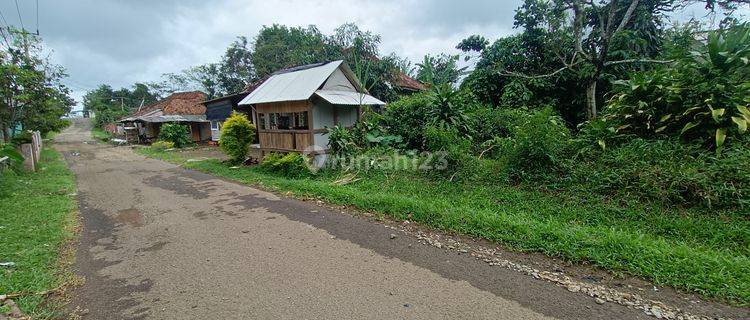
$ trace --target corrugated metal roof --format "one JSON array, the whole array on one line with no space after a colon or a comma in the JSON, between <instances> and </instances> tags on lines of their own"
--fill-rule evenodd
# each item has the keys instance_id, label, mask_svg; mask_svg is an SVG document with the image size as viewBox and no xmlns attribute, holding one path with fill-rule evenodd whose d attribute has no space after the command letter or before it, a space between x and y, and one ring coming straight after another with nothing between
<instances>
[{"instance_id":1,"label":"corrugated metal roof","mask_svg":"<svg viewBox=\"0 0 750 320\"><path fill-rule=\"evenodd\" d=\"M309 67L305 66L287 70L283 70L273 75L252 92L239 103L241 105L287 101L299 101L309 99L324 82L344 61L339 60Z\"/></svg>"},{"instance_id":2,"label":"corrugated metal roof","mask_svg":"<svg viewBox=\"0 0 750 320\"><path fill-rule=\"evenodd\" d=\"M363 105L385 105L386 103L370 95L356 92L346 91L322 90L318 90L314 93L331 104L340 105L350 105L354 106Z\"/></svg>"},{"instance_id":3,"label":"corrugated metal roof","mask_svg":"<svg viewBox=\"0 0 750 320\"><path fill-rule=\"evenodd\" d=\"M144 117L138 117L135 121L140 121L153 123L176 122L208 122L205 115L154 115L156 116Z\"/></svg>"}]
</instances>

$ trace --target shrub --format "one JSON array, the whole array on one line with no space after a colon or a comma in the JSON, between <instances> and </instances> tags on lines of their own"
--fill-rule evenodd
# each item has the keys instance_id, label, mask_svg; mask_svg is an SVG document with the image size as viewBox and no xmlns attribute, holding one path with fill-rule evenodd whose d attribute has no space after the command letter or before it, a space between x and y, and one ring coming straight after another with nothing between
<instances>
[{"instance_id":1,"label":"shrub","mask_svg":"<svg viewBox=\"0 0 750 320\"><path fill-rule=\"evenodd\" d=\"M328 145L333 155L344 157L348 157L354 154L358 148L354 135L350 130L338 125L328 129Z\"/></svg>"},{"instance_id":2,"label":"shrub","mask_svg":"<svg viewBox=\"0 0 750 320\"><path fill-rule=\"evenodd\" d=\"M19 172L23 169L23 165L24 157L10 144L0 144L0 158L7 157L9 158L4 163L0 164L0 171L7 169L9 169L15 172Z\"/></svg>"},{"instance_id":3,"label":"shrub","mask_svg":"<svg viewBox=\"0 0 750 320\"><path fill-rule=\"evenodd\" d=\"M598 194L609 198L627 202L649 202L669 206L675 206L715 208L747 208L750 204L750 159L750 148L746 145L731 146L719 157L703 149L700 145L681 143L675 139L667 140L648 140L637 138L594 154L587 153L562 161L561 165L566 173L562 178L550 177L546 182L548 186L580 193ZM740 214L748 210L737 210Z\"/></svg>"},{"instance_id":4,"label":"shrub","mask_svg":"<svg viewBox=\"0 0 750 320\"><path fill-rule=\"evenodd\" d=\"M191 141L189 135L189 129L187 125L176 123L166 123L161 126L160 131L158 136L159 140L166 141L173 143L173 147L181 148L190 145Z\"/></svg>"},{"instance_id":5,"label":"shrub","mask_svg":"<svg viewBox=\"0 0 750 320\"><path fill-rule=\"evenodd\" d=\"M559 116L555 115L553 110L549 107L534 113L515 127L511 138L506 140L502 144L501 149L505 156L510 174L519 177L529 173L539 173L557 164L569 143L569 133Z\"/></svg>"},{"instance_id":6,"label":"shrub","mask_svg":"<svg viewBox=\"0 0 750 320\"><path fill-rule=\"evenodd\" d=\"M423 128L429 123L427 109L428 111L429 99L425 93L418 93L413 95L404 97L388 105L383 117L383 122L390 134L402 137L406 148L411 149L421 149L423 141Z\"/></svg>"},{"instance_id":7,"label":"shrub","mask_svg":"<svg viewBox=\"0 0 750 320\"><path fill-rule=\"evenodd\" d=\"M283 176L289 178L300 178L310 176L312 173L308 165L304 156L295 152L287 153L287 154L273 153L266 155L260 165L260 168L265 171Z\"/></svg>"},{"instance_id":8,"label":"shrub","mask_svg":"<svg viewBox=\"0 0 750 320\"><path fill-rule=\"evenodd\" d=\"M174 148L174 143L169 141L162 141L160 140L155 142L150 146L154 149L159 150L165 150Z\"/></svg>"},{"instance_id":9,"label":"shrub","mask_svg":"<svg viewBox=\"0 0 750 320\"><path fill-rule=\"evenodd\" d=\"M230 156L232 162L237 163L243 162L247 156L249 146L252 142L256 128L247 118L244 114L237 113L233 113L226 121L223 126L221 131L221 135L219 140L219 144L221 148L226 154Z\"/></svg>"},{"instance_id":10,"label":"shrub","mask_svg":"<svg viewBox=\"0 0 750 320\"><path fill-rule=\"evenodd\" d=\"M632 133L642 137L650 137L659 135L680 136L688 140L708 141L720 152L724 142L746 132L750 122L750 35L750 24L743 24L728 29L709 32L707 43L697 48L688 55L681 56L674 65L667 68L632 75L629 80L617 82L616 92L608 103L608 116L618 121L617 131Z\"/></svg>"},{"instance_id":11,"label":"shrub","mask_svg":"<svg viewBox=\"0 0 750 320\"><path fill-rule=\"evenodd\" d=\"M11 142L13 145L20 146L21 144L32 143L33 138L32 136L32 132L28 130L24 130L12 137Z\"/></svg>"},{"instance_id":12,"label":"shrub","mask_svg":"<svg viewBox=\"0 0 750 320\"><path fill-rule=\"evenodd\" d=\"M486 106L481 106L468 114L472 137L474 153L478 154L485 152L484 157L495 158L498 154L497 142L512 135L513 129L517 126L520 121L524 121L530 115L527 111L512 109L493 108Z\"/></svg>"}]
</instances>

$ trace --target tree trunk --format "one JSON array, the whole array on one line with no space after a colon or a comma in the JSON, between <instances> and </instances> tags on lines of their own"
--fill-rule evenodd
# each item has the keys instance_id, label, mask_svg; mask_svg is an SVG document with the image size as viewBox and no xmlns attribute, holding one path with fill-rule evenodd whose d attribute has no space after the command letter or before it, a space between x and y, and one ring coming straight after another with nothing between
<instances>
[{"instance_id":1,"label":"tree trunk","mask_svg":"<svg viewBox=\"0 0 750 320\"><path fill-rule=\"evenodd\" d=\"M597 117L596 93L597 81L594 79L589 82L586 89L586 97L587 115L588 119L593 119Z\"/></svg>"},{"instance_id":2,"label":"tree trunk","mask_svg":"<svg viewBox=\"0 0 750 320\"><path fill-rule=\"evenodd\" d=\"M3 125L0 125L0 130L1 130L0 134L2 134L3 140L4 143L8 143L10 137L9 137L7 128L5 124L1 124Z\"/></svg>"}]
</instances>

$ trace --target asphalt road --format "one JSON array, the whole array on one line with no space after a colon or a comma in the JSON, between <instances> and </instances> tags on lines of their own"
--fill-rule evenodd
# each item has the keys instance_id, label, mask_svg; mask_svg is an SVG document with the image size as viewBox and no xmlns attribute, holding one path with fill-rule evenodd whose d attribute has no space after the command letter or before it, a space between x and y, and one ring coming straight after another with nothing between
<instances>
[{"instance_id":1,"label":"asphalt road","mask_svg":"<svg viewBox=\"0 0 750 320\"><path fill-rule=\"evenodd\" d=\"M598 305L591 299L539 280L505 269L491 267L468 256L424 245L406 234L391 240L392 230L372 221L219 179L135 154L130 148L91 142L88 122L80 121L56 137L56 144L77 176L79 204L83 222L83 229L78 249L75 271L85 278L85 284L74 291L70 308L85 319L357 319L547 319L614 319L647 318L642 313L614 304Z\"/></svg>"}]
</instances>

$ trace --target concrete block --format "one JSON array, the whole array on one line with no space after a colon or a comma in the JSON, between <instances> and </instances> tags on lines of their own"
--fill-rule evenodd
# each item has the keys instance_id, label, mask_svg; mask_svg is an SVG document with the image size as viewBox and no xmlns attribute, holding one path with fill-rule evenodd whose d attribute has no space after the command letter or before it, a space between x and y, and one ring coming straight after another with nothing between
<instances>
[{"instance_id":1,"label":"concrete block","mask_svg":"<svg viewBox=\"0 0 750 320\"><path fill-rule=\"evenodd\" d=\"M25 170L30 171L35 171L36 167L36 162L34 149L32 143L21 144L21 154L23 155L24 159L23 165Z\"/></svg>"}]
</instances>

